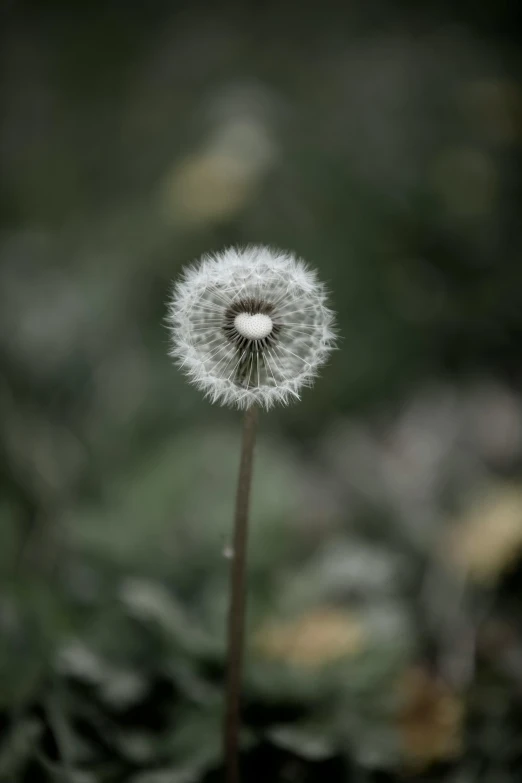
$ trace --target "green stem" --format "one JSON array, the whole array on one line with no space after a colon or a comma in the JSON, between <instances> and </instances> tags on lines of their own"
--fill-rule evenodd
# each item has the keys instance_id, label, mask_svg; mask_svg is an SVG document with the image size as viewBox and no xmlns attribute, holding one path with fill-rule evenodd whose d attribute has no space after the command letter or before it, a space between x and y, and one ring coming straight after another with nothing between
<instances>
[{"instance_id":1,"label":"green stem","mask_svg":"<svg viewBox=\"0 0 522 783\"><path fill-rule=\"evenodd\" d=\"M246 595L246 570L249 504L252 475L253 456L256 434L258 411L257 406L252 406L246 411L244 418L241 457L236 499L232 556L230 574L230 602L228 624L228 657L224 733L225 783L239 783L239 754L240 706Z\"/></svg>"}]
</instances>

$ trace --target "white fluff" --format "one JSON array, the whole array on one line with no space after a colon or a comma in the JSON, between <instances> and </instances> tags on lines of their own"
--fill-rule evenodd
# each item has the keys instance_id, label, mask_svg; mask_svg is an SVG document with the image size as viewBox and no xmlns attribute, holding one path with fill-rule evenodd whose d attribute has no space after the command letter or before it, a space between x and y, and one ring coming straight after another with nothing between
<instances>
[{"instance_id":1,"label":"white fluff","mask_svg":"<svg viewBox=\"0 0 522 783\"><path fill-rule=\"evenodd\" d=\"M247 312L242 312L235 317L234 322L237 331L243 336L251 340L259 340L268 336L273 331L273 322L270 316L262 313L251 314Z\"/></svg>"},{"instance_id":2,"label":"white fluff","mask_svg":"<svg viewBox=\"0 0 522 783\"><path fill-rule=\"evenodd\" d=\"M196 386L204 392L212 401L244 408L257 404L269 408L277 403L287 404L292 398L298 399L301 388L310 385L334 346L333 313L326 305L326 295L323 284L318 281L315 273L291 253L260 246L252 246L243 249L231 248L214 255L205 255L200 262L185 269L181 278L175 285L169 305L168 320L172 338L171 354Z\"/></svg>"}]
</instances>

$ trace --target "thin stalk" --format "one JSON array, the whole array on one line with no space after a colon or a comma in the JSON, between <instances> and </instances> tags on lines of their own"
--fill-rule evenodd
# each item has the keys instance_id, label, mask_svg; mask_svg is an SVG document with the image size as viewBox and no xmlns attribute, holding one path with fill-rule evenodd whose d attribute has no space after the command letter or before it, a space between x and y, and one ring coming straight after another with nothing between
<instances>
[{"instance_id":1,"label":"thin stalk","mask_svg":"<svg viewBox=\"0 0 522 783\"><path fill-rule=\"evenodd\" d=\"M244 415L241 457L237 489L235 511L232 556L230 572L230 601L228 623L228 655L224 735L225 783L239 783L239 752L240 706L246 595L246 571L249 503L252 474L253 456L256 434L258 411L257 406L251 406Z\"/></svg>"}]
</instances>

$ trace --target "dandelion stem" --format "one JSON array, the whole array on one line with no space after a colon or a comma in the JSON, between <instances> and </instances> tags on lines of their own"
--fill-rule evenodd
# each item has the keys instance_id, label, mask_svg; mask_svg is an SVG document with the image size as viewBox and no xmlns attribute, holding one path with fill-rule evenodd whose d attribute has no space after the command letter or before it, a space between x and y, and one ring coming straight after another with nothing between
<instances>
[{"instance_id":1,"label":"dandelion stem","mask_svg":"<svg viewBox=\"0 0 522 783\"><path fill-rule=\"evenodd\" d=\"M233 541L233 553L230 572L230 600L228 624L228 650L225 721L224 726L224 750L226 777L226 783L239 783L239 754L240 706L246 595L246 570L249 500L252 475L253 456L258 415L258 409L255 405L247 409L244 415L241 456L236 499Z\"/></svg>"}]
</instances>

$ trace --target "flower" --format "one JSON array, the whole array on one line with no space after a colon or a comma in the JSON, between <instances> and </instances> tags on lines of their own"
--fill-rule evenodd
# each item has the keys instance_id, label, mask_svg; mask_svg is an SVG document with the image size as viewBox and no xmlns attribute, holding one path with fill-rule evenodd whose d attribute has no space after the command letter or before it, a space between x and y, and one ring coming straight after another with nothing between
<instances>
[{"instance_id":1,"label":"flower","mask_svg":"<svg viewBox=\"0 0 522 783\"><path fill-rule=\"evenodd\" d=\"M447 761L459 756L462 751L465 712L463 699L439 678L435 677L423 668L415 666L403 672L399 685L399 692L402 698L402 703L397 717L401 749L410 772L422 772L436 762Z\"/></svg>"},{"instance_id":2,"label":"flower","mask_svg":"<svg viewBox=\"0 0 522 783\"><path fill-rule=\"evenodd\" d=\"M199 263L188 267L174 289L169 308L168 320L172 336L171 354L193 383L213 401L245 408L258 403L268 409L276 403L287 403L292 398L298 399L301 387L310 386L334 345L333 314L327 307L325 290L313 271L291 253L260 246L252 246L243 249L231 248L214 255L205 255Z\"/></svg>"},{"instance_id":3,"label":"flower","mask_svg":"<svg viewBox=\"0 0 522 783\"><path fill-rule=\"evenodd\" d=\"M356 656L364 650L367 642L367 635L362 621L356 614L326 606L322 606L292 620L270 623L262 627L256 637L256 648L265 659L283 662L292 666L303 668L312 668L326 666L345 657Z\"/></svg>"},{"instance_id":4,"label":"flower","mask_svg":"<svg viewBox=\"0 0 522 783\"><path fill-rule=\"evenodd\" d=\"M501 576L520 556L522 549L522 493L518 487L507 484L500 483L483 490L457 524L451 526L441 542L444 549L449 555L453 564L472 581L484 584L494 584Z\"/></svg>"}]
</instances>

